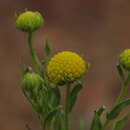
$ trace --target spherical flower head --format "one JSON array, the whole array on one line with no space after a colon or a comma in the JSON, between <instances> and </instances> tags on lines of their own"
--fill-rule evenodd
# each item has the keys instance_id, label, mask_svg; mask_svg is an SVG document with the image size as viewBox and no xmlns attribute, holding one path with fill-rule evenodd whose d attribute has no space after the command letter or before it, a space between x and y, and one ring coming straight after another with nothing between
<instances>
[{"instance_id":1,"label":"spherical flower head","mask_svg":"<svg viewBox=\"0 0 130 130\"><path fill-rule=\"evenodd\" d=\"M28 72L30 73L26 73L23 77L22 82L22 86L25 90L30 91L35 90L33 89L38 88L39 89L42 85L43 82L42 79L38 74L32 73Z\"/></svg>"},{"instance_id":2,"label":"spherical flower head","mask_svg":"<svg viewBox=\"0 0 130 130\"><path fill-rule=\"evenodd\" d=\"M17 17L15 22L16 24L16 28L26 32L31 32L36 30L42 26L44 22L44 20L40 13L39 12L27 11L23 13L18 16Z\"/></svg>"},{"instance_id":3,"label":"spherical flower head","mask_svg":"<svg viewBox=\"0 0 130 130\"><path fill-rule=\"evenodd\" d=\"M88 64L84 61L82 57L81 57L77 54L73 52L68 51L65 51L61 52L53 56L50 60L47 67L47 72L49 79L53 82L57 84L62 84L66 83L66 81L72 82L78 78L79 78L85 73L88 68Z\"/></svg>"},{"instance_id":4,"label":"spherical flower head","mask_svg":"<svg viewBox=\"0 0 130 130\"><path fill-rule=\"evenodd\" d=\"M127 49L125 50L120 54L119 59L119 64L123 66L124 68L125 69L129 71L130 71L130 49Z\"/></svg>"}]
</instances>

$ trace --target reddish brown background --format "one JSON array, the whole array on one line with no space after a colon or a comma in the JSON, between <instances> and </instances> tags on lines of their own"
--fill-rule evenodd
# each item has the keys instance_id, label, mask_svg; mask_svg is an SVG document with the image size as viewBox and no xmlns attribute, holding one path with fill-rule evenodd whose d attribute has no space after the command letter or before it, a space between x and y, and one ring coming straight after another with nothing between
<instances>
[{"instance_id":1,"label":"reddish brown background","mask_svg":"<svg viewBox=\"0 0 130 130\"><path fill-rule=\"evenodd\" d=\"M30 105L24 97L21 92L20 87L20 67L19 60L21 55L23 55L25 59L26 63L30 63L30 59L28 55L27 47L26 34L19 31L15 29L14 21L13 17L16 11L18 13L28 9L41 12L45 18L45 26L35 33L34 41L40 57L42 58L42 45L46 38L51 44L53 48L53 53L64 50L71 50L76 52L82 55L91 62L91 68L89 73L85 79L85 83L86 87L82 91L80 95L78 100L77 105L72 115L72 126L73 130L78 130L78 118L82 115L84 116L86 123L86 130L89 130L90 119L92 118L93 111L101 104L107 105L108 110L116 98L120 87L120 82L119 77L116 70L117 56L122 50L126 48L130 48L130 0L1 0L0 3L0 72L0 130L25 130L25 124L29 123L33 129L31 130L38 130L39 126L37 119ZM124 130L130 130L129 122ZM130 88L127 94L130 98Z\"/></svg>"}]
</instances>

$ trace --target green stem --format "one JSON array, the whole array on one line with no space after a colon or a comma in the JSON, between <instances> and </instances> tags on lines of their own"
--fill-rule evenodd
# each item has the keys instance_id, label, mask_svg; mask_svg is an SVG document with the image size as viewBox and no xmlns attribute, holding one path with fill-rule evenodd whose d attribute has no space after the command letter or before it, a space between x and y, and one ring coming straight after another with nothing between
<instances>
[{"instance_id":1,"label":"green stem","mask_svg":"<svg viewBox=\"0 0 130 130\"><path fill-rule=\"evenodd\" d=\"M128 83L127 80L124 82L119 95L116 101L116 105L120 103L122 100L123 102L123 99L125 95L126 91L128 87ZM106 120L105 124L104 125L103 130L105 130L108 125L110 122L110 120Z\"/></svg>"},{"instance_id":2,"label":"green stem","mask_svg":"<svg viewBox=\"0 0 130 130\"><path fill-rule=\"evenodd\" d=\"M69 105L68 107L69 103L70 89L70 85L69 83L66 87L66 93L65 102L65 106L64 111L65 109L64 114L64 130L69 130L69 109L68 111L69 107Z\"/></svg>"},{"instance_id":3,"label":"green stem","mask_svg":"<svg viewBox=\"0 0 130 130\"><path fill-rule=\"evenodd\" d=\"M123 102L124 97L126 93L126 89L127 90L130 79L130 71L127 77L126 79L122 68L119 64L117 67L117 69L119 74L121 78L123 84L120 91L119 96L117 98L115 105L119 104L122 100ZM110 122L110 120L106 120L105 124L104 122L103 130L105 130L108 125Z\"/></svg>"},{"instance_id":4,"label":"green stem","mask_svg":"<svg viewBox=\"0 0 130 130\"><path fill-rule=\"evenodd\" d=\"M123 84L123 87L122 87L119 95L117 99L116 104L119 104L123 99L125 94L128 87L128 84Z\"/></svg>"},{"instance_id":5,"label":"green stem","mask_svg":"<svg viewBox=\"0 0 130 130\"><path fill-rule=\"evenodd\" d=\"M122 87L119 95L117 99L116 104L119 104L123 99L126 93L126 89L127 90L130 78L130 74L129 72L127 79L123 82L123 86Z\"/></svg>"},{"instance_id":6,"label":"green stem","mask_svg":"<svg viewBox=\"0 0 130 130\"><path fill-rule=\"evenodd\" d=\"M38 73L40 73L40 63L35 50L32 43L32 32L28 32L28 44L30 55L31 56L33 69Z\"/></svg>"}]
</instances>

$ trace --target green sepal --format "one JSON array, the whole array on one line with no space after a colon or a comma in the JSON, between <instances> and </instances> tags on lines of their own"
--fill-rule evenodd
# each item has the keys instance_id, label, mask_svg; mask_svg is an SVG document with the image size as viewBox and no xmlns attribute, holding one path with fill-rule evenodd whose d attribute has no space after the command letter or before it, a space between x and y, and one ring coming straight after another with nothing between
<instances>
[{"instance_id":1,"label":"green sepal","mask_svg":"<svg viewBox=\"0 0 130 130\"><path fill-rule=\"evenodd\" d=\"M72 89L70 93L69 104L69 112L71 112L73 107L74 107L75 104L77 99L78 94L83 87L83 86L81 82L77 82L79 83Z\"/></svg>"},{"instance_id":2,"label":"green sepal","mask_svg":"<svg viewBox=\"0 0 130 130\"><path fill-rule=\"evenodd\" d=\"M114 126L113 126L112 130L123 130L124 127L130 116L130 113L128 114L121 119L115 122Z\"/></svg>"},{"instance_id":3,"label":"green sepal","mask_svg":"<svg viewBox=\"0 0 130 130\"><path fill-rule=\"evenodd\" d=\"M101 122L100 117L96 111L92 121L90 130L102 130L103 127Z\"/></svg>"},{"instance_id":4,"label":"green sepal","mask_svg":"<svg viewBox=\"0 0 130 130\"><path fill-rule=\"evenodd\" d=\"M128 100L123 101L115 106L108 114L107 112L107 120L112 120L116 118L120 113L123 109L129 105L130 105L130 99L126 99Z\"/></svg>"}]
</instances>

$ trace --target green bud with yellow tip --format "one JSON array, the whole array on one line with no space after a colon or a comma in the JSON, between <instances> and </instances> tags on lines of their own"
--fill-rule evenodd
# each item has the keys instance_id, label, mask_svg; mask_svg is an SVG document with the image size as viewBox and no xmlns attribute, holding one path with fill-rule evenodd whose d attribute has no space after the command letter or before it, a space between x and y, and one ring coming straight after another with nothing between
<instances>
[{"instance_id":1,"label":"green bud with yellow tip","mask_svg":"<svg viewBox=\"0 0 130 130\"><path fill-rule=\"evenodd\" d=\"M119 64L125 69L129 71L130 71L130 49L127 49L125 50L120 54L119 59Z\"/></svg>"},{"instance_id":2,"label":"green bud with yellow tip","mask_svg":"<svg viewBox=\"0 0 130 130\"><path fill-rule=\"evenodd\" d=\"M27 11L25 11L25 12L16 17L16 22L15 20L16 26L16 28L23 31L28 32L32 32L36 30L41 27L44 23L44 19L43 18L39 12Z\"/></svg>"}]
</instances>

